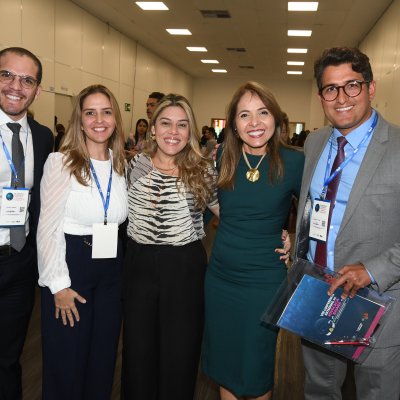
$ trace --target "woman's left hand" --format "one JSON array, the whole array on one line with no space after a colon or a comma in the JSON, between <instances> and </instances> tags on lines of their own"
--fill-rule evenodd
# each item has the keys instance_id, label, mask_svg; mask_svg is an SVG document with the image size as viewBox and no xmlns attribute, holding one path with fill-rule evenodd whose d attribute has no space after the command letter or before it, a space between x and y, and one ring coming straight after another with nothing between
<instances>
[{"instance_id":1,"label":"woman's left hand","mask_svg":"<svg viewBox=\"0 0 400 400\"><path fill-rule=\"evenodd\" d=\"M284 261L286 265L288 265L290 258L290 253L291 243L290 236L287 230L282 230L282 236L281 234L282 243L283 247L275 249L275 252L278 253L283 254L280 256L280 260Z\"/></svg>"}]
</instances>

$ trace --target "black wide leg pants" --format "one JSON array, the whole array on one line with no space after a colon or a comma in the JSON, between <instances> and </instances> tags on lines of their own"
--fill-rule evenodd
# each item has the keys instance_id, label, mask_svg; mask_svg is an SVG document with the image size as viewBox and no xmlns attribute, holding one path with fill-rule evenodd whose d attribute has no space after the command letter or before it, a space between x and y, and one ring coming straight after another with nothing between
<instances>
[{"instance_id":1,"label":"black wide leg pants","mask_svg":"<svg viewBox=\"0 0 400 400\"><path fill-rule=\"evenodd\" d=\"M201 241L197 241L184 246L156 245L139 245L129 238L123 277L123 305L124 321L123 340L122 395L123 400L192 400L197 374L203 329L204 311L204 295L203 288L207 257Z\"/></svg>"}]
</instances>

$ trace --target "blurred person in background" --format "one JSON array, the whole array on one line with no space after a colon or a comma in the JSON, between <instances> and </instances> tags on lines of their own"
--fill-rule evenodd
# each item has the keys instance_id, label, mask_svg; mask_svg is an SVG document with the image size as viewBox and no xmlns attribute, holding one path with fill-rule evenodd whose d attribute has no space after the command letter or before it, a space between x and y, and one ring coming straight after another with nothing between
<instances>
[{"instance_id":1,"label":"blurred person in background","mask_svg":"<svg viewBox=\"0 0 400 400\"><path fill-rule=\"evenodd\" d=\"M158 92L152 92L149 96L146 103L146 113L149 120L153 117L152 116L160 101L164 96L164 93Z\"/></svg>"}]
</instances>

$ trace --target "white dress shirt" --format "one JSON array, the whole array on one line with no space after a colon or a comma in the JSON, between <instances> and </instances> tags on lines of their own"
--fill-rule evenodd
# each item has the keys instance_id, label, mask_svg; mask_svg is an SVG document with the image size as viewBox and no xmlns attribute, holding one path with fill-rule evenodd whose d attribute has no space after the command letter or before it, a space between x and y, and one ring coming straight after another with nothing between
<instances>
[{"instance_id":1,"label":"white dress shirt","mask_svg":"<svg viewBox=\"0 0 400 400\"><path fill-rule=\"evenodd\" d=\"M37 243L39 278L39 286L48 286L53 294L63 289L72 286L66 261L66 250L65 233L75 235L92 235L93 223L102 223L104 219L104 210L102 201L96 185L92 179L88 186L82 186L64 165L62 153L57 152L49 155L44 167L44 171L40 188L41 192L41 211L39 221L37 237ZM110 202L107 217L108 222L121 224L127 218L128 210L127 190L124 176L119 175L113 171L112 184L110 195ZM106 193L110 172L110 161L99 161L91 159L103 193Z\"/></svg>"},{"instance_id":2,"label":"white dress shirt","mask_svg":"<svg viewBox=\"0 0 400 400\"><path fill-rule=\"evenodd\" d=\"M12 153L11 146L13 132L7 126L8 122L18 123L21 125L20 136L25 156L25 187L30 189L33 185L34 169L34 158L33 151L32 134L29 127L26 114L24 117L17 121L11 120L0 108L0 189L0 207L1 209L2 191L2 187L10 187L11 181L11 176L12 172L3 149L3 141L11 156ZM0 246L10 244L10 228L0 228ZM29 217L29 213L27 213L25 227L27 236L29 232L29 225L28 221Z\"/></svg>"}]
</instances>

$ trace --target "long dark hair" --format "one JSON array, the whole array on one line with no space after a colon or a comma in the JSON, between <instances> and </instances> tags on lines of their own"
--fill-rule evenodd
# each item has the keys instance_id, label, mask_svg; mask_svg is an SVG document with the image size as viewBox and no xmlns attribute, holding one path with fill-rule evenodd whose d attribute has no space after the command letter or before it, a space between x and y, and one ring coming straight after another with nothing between
<instances>
[{"instance_id":1,"label":"long dark hair","mask_svg":"<svg viewBox=\"0 0 400 400\"><path fill-rule=\"evenodd\" d=\"M143 139L146 139L146 134L149 125L147 120L142 118L140 119L138 119L136 125L134 138L135 142L135 146L137 144L139 139L138 126L142 122L146 124L146 130L145 135Z\"/></svg>"}]
</instances>

